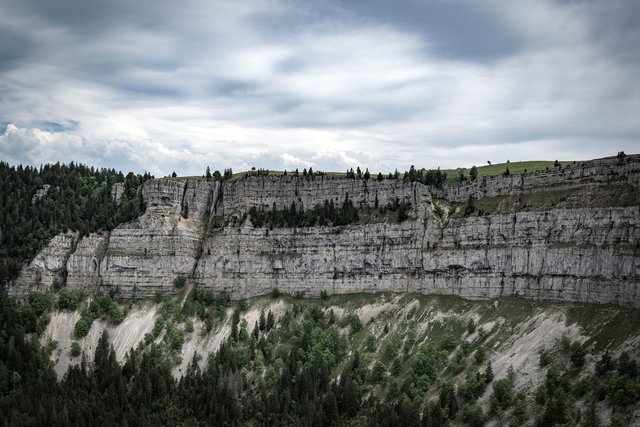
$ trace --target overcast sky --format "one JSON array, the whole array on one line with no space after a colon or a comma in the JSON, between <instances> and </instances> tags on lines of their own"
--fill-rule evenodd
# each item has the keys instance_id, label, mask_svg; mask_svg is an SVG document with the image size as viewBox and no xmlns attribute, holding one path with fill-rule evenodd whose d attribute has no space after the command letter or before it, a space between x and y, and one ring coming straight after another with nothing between
<instances>
[{"instance_id":1,"label":"overcast sky","mask_svg":"<svg viewBox=\"0 0 640 427\"><path fill-rule=\"evenodd\" d=\"M253 166L274 169L312 168L342 171L358 165L377 171L406 170L412 164L426 168L480 165L492 162L544 159L577 160L640 151L640 2L636 0L490 1L387 1L365 0L305 2L281 0L240 1L2 0L0 4L0 158L14 165L77 161L90 165L165 175L175 170L179 175L204 174L204 168L245 170Z\"/></svg>"}]
</instances>

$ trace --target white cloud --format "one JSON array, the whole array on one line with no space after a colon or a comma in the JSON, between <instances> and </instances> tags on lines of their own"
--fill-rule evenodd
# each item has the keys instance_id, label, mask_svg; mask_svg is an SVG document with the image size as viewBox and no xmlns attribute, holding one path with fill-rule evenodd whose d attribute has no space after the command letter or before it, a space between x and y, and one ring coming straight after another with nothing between
<instances>
[{"instance_id":1,"label":"white cloud","mask_svg":"<svg viewBox=\"0 0 640 427\"><path fill-rule=\"evenodd\" d=\"M302 165L307 168L312 166L311 162L303 160L295 156L291 155L287 153L284 153L280 156L283 160L285 168L289 169L289 170L297 168Z\"/></svg>"},{"instance_id":2,"label":"white cloud","mask_svg":"<svg viewBox=\"0 0 640 427\"><path fill-rule=\"evenodd\" d=\"M215 169L257 167L274 168L312 167L324 170L342 170L359 165L374 170L405 170L408 166L447 167L507 159L546 158L572 159L639 151L640 122L635 118L640 108L640 88L635 82L640 71L638 62L618 62L610 53L612 43L593 41L600 8L577 3L534 2L488 3L494 13L523 44L507 56L483 62L456 55L443 56L428 36L386 16L365 19L340 7L294 6L281 1L199 3L177 10L161 1L151 13L132 4L127 12L95 22L94 29L59 21L45 14L21 14L18 7L0 6L0 25L25 35L36 46L10 67L0 68L0 117L11 124L0 138L0 156L13 162L39 163L72 160L163 175L175 170L181 174L200 174L207 164ZM78 122L77 128L58 132L42 130L41 122L63 123Z\"/></svg>"}]
</instances>

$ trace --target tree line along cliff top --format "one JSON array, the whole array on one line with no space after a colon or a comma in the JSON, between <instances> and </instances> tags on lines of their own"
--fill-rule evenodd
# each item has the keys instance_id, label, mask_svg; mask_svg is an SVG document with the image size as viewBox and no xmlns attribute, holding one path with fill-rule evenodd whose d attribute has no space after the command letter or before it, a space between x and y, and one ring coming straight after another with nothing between
<instances>
[{"instance_id":1,"label":"tree line along cliff top","mask_svg":"<svg viewBox=\"0 0 640 427\"><path fill-rule=\"evenodd\" d=\"M506 173L515 174L548 170L555 167L588 162L584 161L551 161L545 160L512 162L508 160L503 163L492 163L488 160L486 165L476 166L477 176L492 176ZM362 169L358 166L355 170L351 169L345 172L329 172L311 169L314 175L321 175L340 178L349 178L351 171L357 177L364 178L369 171L367 179L377 179L379 174L384 179L402 179L409 174L409 170L400 173L397 169L393 172L371 172L366 168ZM307 168L290 170L274 170L258 168L252 168L251 170L233 173L225 177L232 182L251 176L285 176L289 175L298 176L308 176ZM459 167L454 169L429 169L433 171L440 170L441 174L446 174L446 179L442 182L446 184L456 182L460 182L461 178L472 179L471 171L473 167ZM169 175L164 178L175 180L197 179L207 179L206 171L204 175L178 176ZM215 171L211 171L211 179L215 179ZM414 170L429 171L425 167Z\"/></svg>"}]
</instances>

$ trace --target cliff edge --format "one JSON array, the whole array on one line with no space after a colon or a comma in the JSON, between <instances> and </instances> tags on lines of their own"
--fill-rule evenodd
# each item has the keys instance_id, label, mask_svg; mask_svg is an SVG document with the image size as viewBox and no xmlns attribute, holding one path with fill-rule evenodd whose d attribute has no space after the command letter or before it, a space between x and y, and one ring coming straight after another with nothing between
<instances>
[{"instance_id":1,"label":"cliff edge","mask_svg":"<svg viewBox=\"0 0 640 427\"><path fill-rule=\"evenodd\" d=\"M146 182L142 191L147 208L142 216L111 231L80 237L73 232L58 236L23 270L9 288L10 295L21 297L31 292L49 290L54 283L93 291L116 291L123 295L152 296L157 292L174 292L173 281L179 275L215 291L225 290L234 298L264 294L276 287L291 294L302 292L308 295L360 292L401 291L457 295L474 299L513 295L540 300L615 303L640 307L640 155L621 159L609 158L559 167L552 170L509 176L479 177L477 181L451 184L439 189L400 180L358 180L325 175L310 177L278 176L256 176L237 181L175 180L159 179ZM342 226L253 227L250 208L286 210L293 204L304 211L328 201L337 206L347 198L360 213L358 221ZM399 203L409 207L406 219L399 222L385 208ZM466 209L470 199L473 209Z\"/></svg>"}]
</instances>

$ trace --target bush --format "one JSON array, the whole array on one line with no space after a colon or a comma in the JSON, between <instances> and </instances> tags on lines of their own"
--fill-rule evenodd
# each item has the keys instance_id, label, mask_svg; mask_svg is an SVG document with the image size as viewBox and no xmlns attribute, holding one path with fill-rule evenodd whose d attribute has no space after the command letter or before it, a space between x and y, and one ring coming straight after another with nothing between
<instances>
[{"instance_id":1,"label":"bush","mask_svg":"<svg viewBox=\"0 0 640 427\"><path fill-rule=\"evenodd\" d=\"M440 342L440 347L444 350L449 351L449 352L456 348L457 346L456 340L454 336L450 334L444 334L441 339Z\"/></svg>"},{"instance_id":2,"label":"bush","mask_svg":"<svg viewBox=\"0 0 640 427\"><path fill-rule=\"evenodd\" d=\"M393 361L391 366L391 370L390 371L393 376L399 376L402 371L403 366L400 358L396 357Z\"/></svg>"},{"instance_id":3,"label":"bush","mask_svg":"<svg viewBox=\"0 0 640 427\"><path fill-rule=\"evenodd\" d=\"M81 348L79 344L79 343L74 341L71 346L71 353L72 357L78 357L81 353Z\"/></svg>"},{"instance_id":4,"label":"bush","mask_svg":"<svg viewBox=\"0 0 640 427\"><path fill-rule=\"evenodd\" d=\"M184 331L178 328L171 328L170 338L171 342L171 348L179 352L182 348L182 346L184 342Z\"/></svg>"},{"instance_id":5,"label":"bush","mask_svg":"<svg viewBox=\"0 0 640 427\"><path fill-rule=\"evenodd\" d=\"M163 329L164 329L164 319L161 317L157 317L152 331L153 337L157 337L161 334Z\"/></svg>"},{"instance_id":6,"label":"bush","mask_svg":"<svg viewBox=\"0 0 640 427\"><path fill-rule=\"evenodd\" d=\"M466 423L471 426L478 427L484 426L486 419L485 415L480 405L476 404L470 404L468 403L463 406L462 411L462 421Z\"/></svg>"},{"instance_id":7,"label":"bush","mask_svg":"<svg viewBox=\"0 0 640 427\"><path fill-rule=\"evenodd\" d=\"M571 346L571 353L570 358L575 368L580 368L584 365L585 361L585 356L586 352L582 347L579 342L575 341Z\"/></svg>"},{"instance_id":8,"label":"bush","mask_svg":"<svg viewBox=\"0 0 640 427\"><path fill-rule=\"evenodd\" d=\"M111 318L112 322L116 323L114 324L119 324L124 320L125 316L124 312L117 302L112 300L109 306L109 314Z\"/></svg>"},{"instance_id":9,"label":"bush","mask_svg":"<svg viewBox=\"0 0 640 427\"><path fill-rule=\"evenodd\" d=\"M350 326L353 333L355 333L362 329L362 324L357 314L352 313L347 316L344 321L344 326L348 325Z\"/></svg>"},{"instance_id":10,"label":"bush","mask_svg":"<svg viewBox=\"0 0 640 427\"><path fill-rule=\"evenodd\" d=\"M469 321L467 325L467 331L469 334L473 334L475 331L476 327L473 319L469 319Z\"/></svg>"},{"instance_id":11,"label":"bush","mask_svg":"<svg viewBox=\"0 0 640 427\"><path fill-rule=\"evenodd\" d=\"M81 338L87 335L90 329L92 321L92 319L85 317L81 317L76 323L74 329L74 331L76 338Z\"/></svg>"},{"instance_id":12,"label":"bush","mask_svg":"<svg viewBox=\"0 0 640 427\"><path fill-rule=\"evenodd\" d=\"M154 298L154 301L157 303L161 303L163 299L163 296L161 292L160 291L156 291Z\"/></svg>"},{"instance_id":13,"label":"bush","mask_svg":"<svg viewBox=\"0 0 640 427\"><path fill-rule=\"evenodd\" d=\"M154 341L154 336L150 333L146 333L144 336L144 340L145 344L149 344Z\"/></svg>"},{"instance_id":14,"label":"bush","mask_svg":"<svg viewBox=\"0 0 640 427\"><path fill-rule=\"evenodd\" d=\"M327 300L328 298L328 294L326 290L322 290L320 293L320 298L323 300Z\"/></svg>"},{"instance_id":15,"label":"bush","mask_svg":"<svg viewBox=\"0 0 640 427\"><path fill-rule=\"evenodd\" d=\"M498 380L493 383L493 395L497 401L501 409L507 409L510 405L513 399L513 388L512 384L507 378Z\"/></svg>"},{"instance_id":16,"label":"bush","mask_svg":"<svg viewBox=\"0 0 640 427\"><path fill-rule=\"evenodd\" d=\"M275 298L279 298L281 294L278 288L276 287L272 289L271 293L271 297L275 299Z\"/></svg>"},{"instance_id":17,"label":"bush","mask_svg":"<svg viewBox=\"0 0 640 427\"><path fill-rule=\"evenodd\" d=\"M370 352L375 352L377 344L374 335L368 335L368 336L365 342L365 351Z\"/></svg>"},{"instance_id":18,"label":"bush","mask_svg":"<svg viewBox=\"0 0 640 427\"><path fill-rule=\"evenodd\" d=\"M373 367L369 378L372 383L378 383L382 381L385 377L387 369L385 365L380 360L376 361Z\"/></svg>"},{"instance_id":19,"label":"bush","mask_svg":"<svg viewBox=\"0 0 640 427\"><path fill-rule=\"evenodd\" d=\"M181 288L185 285L186 281L186 277L182 276L179 276L174 279L173 284L175 287L180 289Z\"/></svg>"},{"instance_id":20,"label":"bush","mask_svg":"<svg viewBox=\"0 0 640 427\"><path fill-rule=\"evenodd\" d=\"M48 294L34 293L29 296L28 301L34 311L36 316L42 315L45 311L49 309L51 305L51 298Z\"/></svg>"},{"instance_id":21,"label":"bush","mask_svg":"<svg viewBox=\"0 0 640 427\"><path fill-rule=\"evenodd\" d=\"M225 318L226 313L226 309L228 300L227 295L225 291L220 291L216 296L215 300L216 310L218 314L218 316L221 320Z\"/></svg>"},{"instance_id":22,"label":"bush","mask_svg":"<svg viewBox=\"0 0 640 427\"><path fill-rule=\"evenodd\" d=\"M194 331L194 324L191 318L188 318L185 323L185 332L190 333Z\"/></svg>"},{"instance_id":23,"label":"bush","mask_svg":"<svg viewBox=\"0 0 640 427\"><path fill-rule=\"evenodd\" d=\"M82 299L84 295L81 290L72 290L64 288L59 292L58 303L58 308L63 309L76 310L78 304Z\"/></svg>"},{"instance_id":24,"label":"bush","mask_svg":"<svg viewBox=\"0 0 640 427\"><path fill-rule=\"evenodd\" d=\"M551 357L549 353L544 351L540 353L539 362L540 367L544 367L548 366L551 362Z\"/></svg>"}]
</instances>

